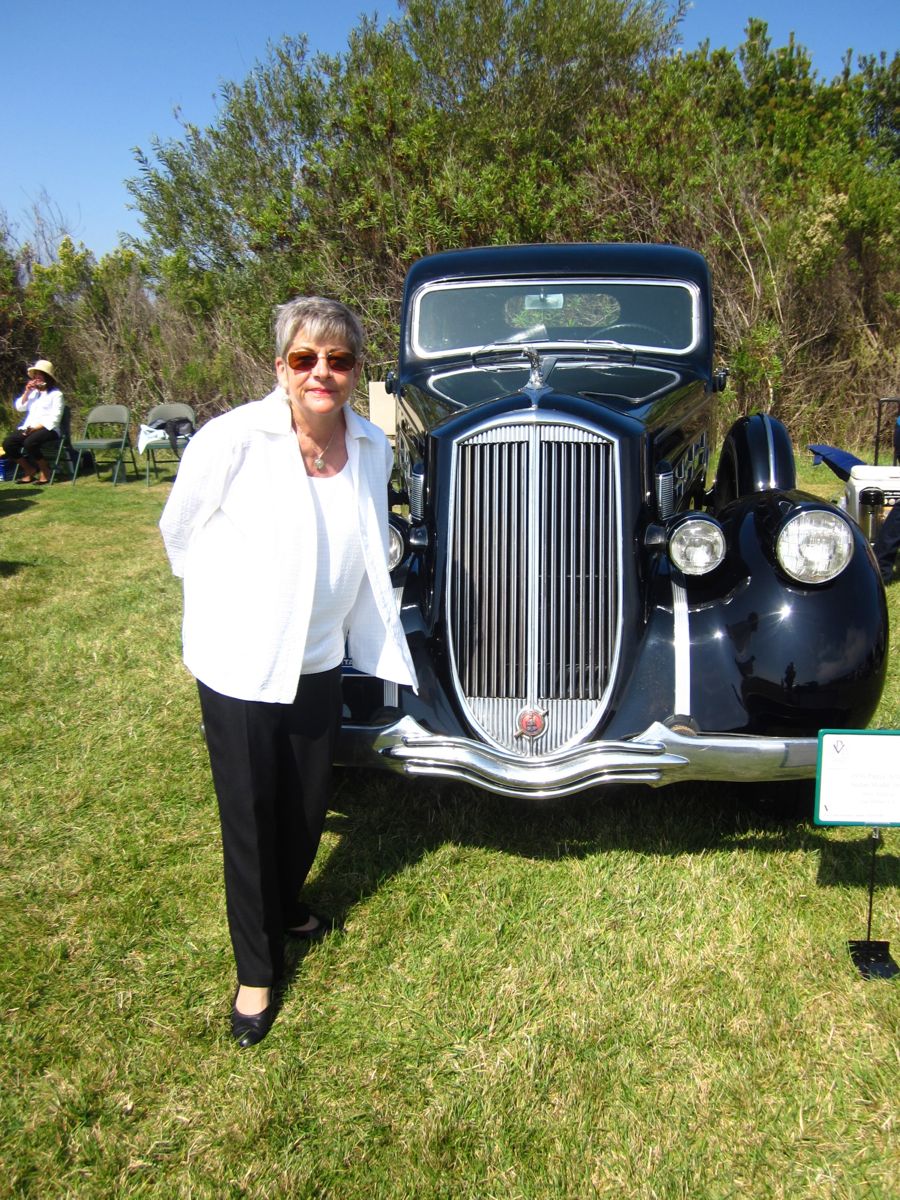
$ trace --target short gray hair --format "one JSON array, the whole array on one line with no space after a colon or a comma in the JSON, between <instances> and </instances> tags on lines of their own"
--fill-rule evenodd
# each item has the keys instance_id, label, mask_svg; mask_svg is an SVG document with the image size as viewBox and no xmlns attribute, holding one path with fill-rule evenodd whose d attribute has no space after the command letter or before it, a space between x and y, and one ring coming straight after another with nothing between
<instances>
[{"instance_id":1,"label":"short gray hair","mask_svg":"<svg viewBox=\"0 0 900 1200\"><path fill-rule=\"evenodd\" d=\"M365 343L365 332L359 318L345 305L338 301L317 296L299 296L275 308L275 346L277 358L284 359L299 330L304 330L312 341L321 342L335 341L343 344L359 358L363 355Z\"/></svg>"}]
</instances>

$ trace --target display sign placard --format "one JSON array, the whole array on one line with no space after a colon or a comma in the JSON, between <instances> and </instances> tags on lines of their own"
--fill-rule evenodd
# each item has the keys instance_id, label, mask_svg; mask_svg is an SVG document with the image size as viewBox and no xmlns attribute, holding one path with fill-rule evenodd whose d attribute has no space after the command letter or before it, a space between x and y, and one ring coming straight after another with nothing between
<instances>
[{"instance_id":1,"label":"display sign placard","mask_svg":"<svg viewBox=\"0 0 900 1200\"><path fill-rule=\"evenodd\" d=\"M900 826L900 731L876 730L823 730L819 733L815 819L817 825Z\"/></svg>"}]
</instances>

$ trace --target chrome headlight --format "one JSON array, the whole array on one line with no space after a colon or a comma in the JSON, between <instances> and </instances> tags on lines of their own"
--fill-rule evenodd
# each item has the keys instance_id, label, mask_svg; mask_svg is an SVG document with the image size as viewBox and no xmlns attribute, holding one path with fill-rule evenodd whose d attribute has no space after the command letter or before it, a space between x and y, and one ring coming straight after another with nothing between
<instances>
[{"instance_id":1,"label":"chrome headlight","mask_svg":"<svg viewBox=\"0 0 900 1200\"><path fill-rule=\"evenodd\" d=\"M389 572L393 571L403 559L405 554L405 541L401 532L394 524L389 522L388 529L388 549L387 564Z\"/></svg>"},{"instance_id":2,"label":"chrome headlight","mask_svg":"<svg viewBox=\"0 0 900 1200\"><path fill-rule=\"evenodd\" d=\"M853 539L849 523L837 513L823 510L806 510L798 513L789 519L778 534L776 545L777 560L784 571L795 580L805 584L823 583L835 578L849 563L853 554Z\"/></svg>"},{"instance_id":3,"label":"chrome headlight","mask_svg":"<svg viewBox=\"0 0 900 1200\"><path fill-rule=\"evenodd\" d=\"M668 543L669 557L676 568L684 574L694 576L706 574L716 569L725 558L725 536L718 522L709 517L698 515L688 517L679 523L670 535Z\"/></svg>"}]
</instances>

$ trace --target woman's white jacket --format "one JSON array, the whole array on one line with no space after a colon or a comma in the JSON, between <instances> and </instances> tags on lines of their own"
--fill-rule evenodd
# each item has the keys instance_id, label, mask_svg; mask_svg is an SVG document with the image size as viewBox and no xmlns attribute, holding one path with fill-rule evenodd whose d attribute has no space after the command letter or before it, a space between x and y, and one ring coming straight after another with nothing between
<instances>
[{"instance_id":1,"label":"woman's white jacket","mask_svg":"<svg viewBox=\"0 0 900 1200\"><path fill-rule=\"evenodd\" d=\"M215 691L241 699L288 703L294 699L302 667L311 610L317 558L317 532L310 485L291 424L287 394L279 387L261 401L247 403L209 422L196 433L185 450L160 526L174 575L184 578L183 646L185 663L193 675ZM394 455L384 433L346 407L347 447L366 571L346 628L353 666L372 675L416 687L416 678L387 568L387 487Z\"/></svg>"},{"instance_id":2,"label":"woman's white jacket","mask_svg":"<svg viewBox=\"0 0 900 1200\"><path fill-rule=\"evenodd\" d=\"M42 427L48 430L58 430L62 419L64 407L64 396L58 388L44 390L36 388L28 388L13 401L16 412L26 414L18 427L19 430L38 427Z\"/></svg>"}]
</instances>

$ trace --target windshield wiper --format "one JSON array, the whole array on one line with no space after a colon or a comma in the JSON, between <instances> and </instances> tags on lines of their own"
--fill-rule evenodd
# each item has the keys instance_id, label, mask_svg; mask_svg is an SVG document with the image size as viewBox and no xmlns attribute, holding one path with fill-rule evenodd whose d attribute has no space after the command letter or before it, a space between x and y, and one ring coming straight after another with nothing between
<instances>
[{"instance_id":1,"label":"windshield wiper","mask_svg":"<svg viewBox=\"0 0 900 1200\"><path fill-rule=\"evenodd\" d=\"M523 343L497 342L487 344L470 352L470 356L474 364L479 357L502 356L527 357L526 352L527 348Z\"/></svg>"},{"instance_id":2,"label":"windshield wiper","mask_svg":"<svg viewBox=\"0 0 900 1200\"><path fill-rule=\"evenodd\" d=\"M498 342L489 343L469 353L474 363L477 358L494 355L525 355L529 348L544 345L551 347L559 353L593 351L629 354L633 356L647 350L647 347L608 339L598 340L585 340L544 339L527 343Z\"/></svg>"}]
</instances>

